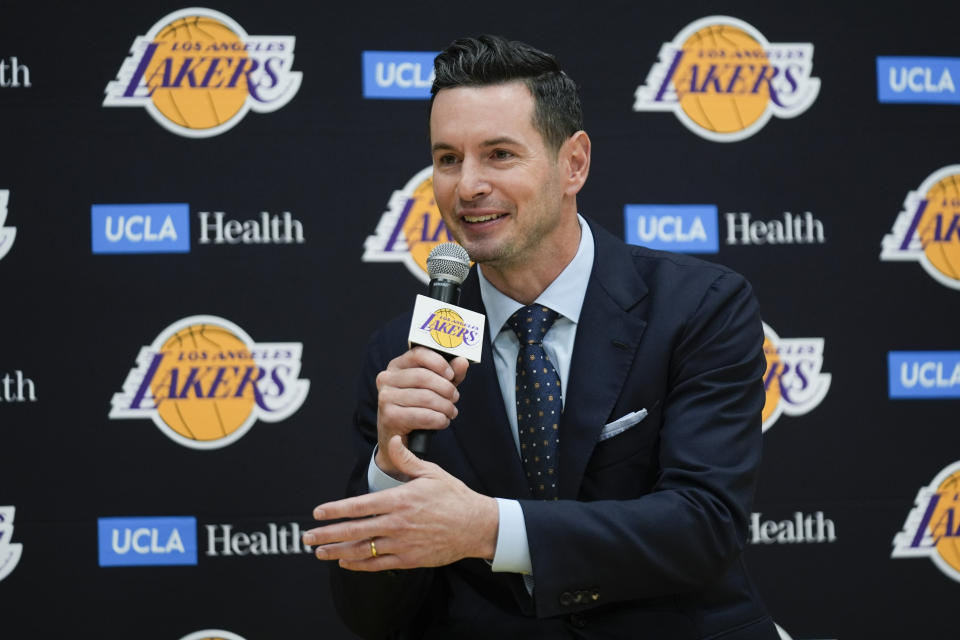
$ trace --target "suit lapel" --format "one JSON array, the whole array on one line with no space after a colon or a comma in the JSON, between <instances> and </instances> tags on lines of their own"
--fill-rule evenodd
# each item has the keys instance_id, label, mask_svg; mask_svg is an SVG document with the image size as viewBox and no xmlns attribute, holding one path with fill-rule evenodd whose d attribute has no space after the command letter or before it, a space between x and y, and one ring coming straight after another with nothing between
<instances>
[{"instance_id":1,"label":"suit lapel","mask_svg":"<svg viewBox=\"0 0 960 640\"><path fill-rule=\"evenodd\" d=\"M486 326L480 364L471 363L465 379L460 386L461 398L458 403L459 415L450 426L467 459L483 486L482 492L490 496L515 499L530 498L530 494L506 413L493 358L491 344L498 328ZM460 306L485 314L476 273L474 268L463 285Z\"/></svg>"},{"instance_id":2,"label":"suit lapel","mask_svg":"<svg viewBox=\"0 0 960 640\"><path fill-rule=\"evenodd\" d=\"M641 316L637 304L647 294L647 287L637 272L628 247L596 224L591 224L595 245L594 264L577 328L560 431L559 469L561 499L573 499L577 497L587 462L595 446L599 432L608 419L632 365L646 322Z\"/></svg>"}]
</instances>

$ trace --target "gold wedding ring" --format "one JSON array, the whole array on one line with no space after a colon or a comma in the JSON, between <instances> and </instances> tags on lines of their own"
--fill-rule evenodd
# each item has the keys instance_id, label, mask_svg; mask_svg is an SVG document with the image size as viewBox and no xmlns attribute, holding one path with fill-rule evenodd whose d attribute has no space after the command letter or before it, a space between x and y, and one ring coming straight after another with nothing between
<instances>
[{"instance_id":1,"label":"gold wedding ring","mask_svg":"<svg viewBox=\"0 0 960 640\"><path fill-rule=\"evenodd\" d=\"M376 558L378 554L377 555L377 551L375 543L373 539L371 539L370 542L370 548L371 556L372 558Z\"/></svg>"}]
</instances>

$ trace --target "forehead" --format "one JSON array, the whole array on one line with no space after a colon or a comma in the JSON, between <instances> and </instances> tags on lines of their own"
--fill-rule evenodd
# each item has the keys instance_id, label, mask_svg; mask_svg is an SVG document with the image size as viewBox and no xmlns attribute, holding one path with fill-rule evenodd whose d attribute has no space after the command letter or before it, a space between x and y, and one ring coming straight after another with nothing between
<instances>
[{"instance_id":1,"label":"forehead","mask_svg":"<svg viewBox=\"0 0 960 640\"><path fill-rule=\"evenodd\" d=\"M459 87L439 90L434 99L430 119L431 141L435 144L439 142L451 143L455 140L465 140L477 134L485 138L504 136L528 137L532 135L540 138L533 124L534 99L526 85L521 80L505 83L475 87Z\"/></svg>"}]
</instances>

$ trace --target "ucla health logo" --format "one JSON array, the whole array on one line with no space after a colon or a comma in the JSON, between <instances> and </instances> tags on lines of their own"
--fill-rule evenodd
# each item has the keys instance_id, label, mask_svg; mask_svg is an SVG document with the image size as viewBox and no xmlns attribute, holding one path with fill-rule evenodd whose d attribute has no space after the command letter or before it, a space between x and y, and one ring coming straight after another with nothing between
<instances>
[{"instance_id":1,"label":"ucla health logo","mask_svg":"<svg viewBox=\"0 0 960 640\"><path fill-rule=\"evenodd\" d=\"M300 379L302 342L256 342L238 326L228 320L216 316L198 315L179 320L163 330L151 344L140 349L136 366L129 373L121 391L113 396L110 419L149 419L167 436L179 444L196 449L217 449L231 444L243 436L257 420L274 423L284 420L300 408L309 390L309 381Z\"/></svg>"},{"instance_id":2,"label":"ucla health logo","mask_svg":"<svg viewBox=\"0 0 960 640\"><path fill-rule=\"evenodd\" d=\"M890 57L878 56L876 61L878 101L882 103L941 103L960 104L960 93L955 80L960 80L960 58L916 57Z\"/></svg>"},{"instance_id":3,"label":"ucla health logo","mask_svg":"<svg viewBox=\"0 0 960 640\"><path fill-rule=\"evenodd\" d=\"M394 191L388 202L388 209L382 214L374 234L365 239L362 261L367 262L402 262L409 271L425 283L429 282L426 264L430 251L439 243L454 241L443 221L432 192L432 165L420 171L400 190Z\"/></svg>"},{"instance_id":4,"label":"ucla health logo","mask_svg":"<svg viewBox=\"0 0 960 640\"><path fill-rule=\"evenodd\" d=\"M626 241L631 244L640 245L653 249L690 253L717 253L719 248L718 215L717 205L626 205L624 211L625 219Z\"/></svg>"},{"instance_id":5,"label":"ucla health logo","mask_svg":"<svg viewBox=\"0 0 960 640\"><path fill-rule=\"evenodd\" d=\"M881 261L918 261L925 271L942 285L955 289L960 289L960 164L941 168L926 178L918 189L907 194L902 210L895 221L892 232L884 237L882 242Z\"/></svg>"},{"instance_id":6,"label":"ucla health logo","mask_svg":"<svg viewBox=\"0 0 960 640\"><path fill-rule=\"evenodd\" d=\"M186 253L190 251L189 219L189 206L184 203L171 204L95 204L91 206L92 251L95 254L108 253Z\"/></svg>"},{"instance_id":7,"label":"ucla health logo","mask_svg":"<svg viewBox=\"0 0 960 640\"><path fill-rule=\"evenodd\" d=\"M108 517L98 519L99 566L103 567L110 566L175 565L197 565L197 526L195 517L142 517L138 518Z\"/></svg>"},{"instance_id":8,"label":"ucla health logo","mask_svg":"<svg viewBox=\"0 0 960 640\"><path fill-rule=\"evenodd\" d=\"M890 351L888 358L889 394L891 398L960 398L960 351Z\"/></svg>"},{"instance_id":9,"label":"ucla health logo","mask_svg":"<svg viewBox=\"0 0 960 640\"><path fill-rule=\"evenodd\" d=\"M12 542L13 530L13 525L15 514L15 507L11 506L4 506L0 508L0 581L7 577L16 567L21 557L22 551L22 544Z\"/></svg>"},{"instance_id":10,"label":"ucla health logo","mask_svg":"<svg viewBox=\"0 0 960 640\"><path fill-rule=\"evenodd\" d=\"M771 117L792 118L804 113L817 98L821 81L811 76L813 64L813 45L809 43L771 43L757 30L746 22L728 16L712 16L697 20L684 28L673 41L662 44L658 62L653 65L644 84L635 91L634 111L672 111L686 127L703 138L717 142L731 142L748 138L765 126Z\"/></svg>"},{"instance_id":11,"label":"ucla health logo","mask_svg":"<svg viewBox=\"0 0 960 640\"><path fill-rule=\"evenodd\" d=\"M143 36L136 37L114 80L107 84L103 107L143 107L161 126L178 135L195 138L215 136L232 128L251 110L260 113L274 112L285 105L297 94L303 74L293 70L295 36L252 36L225 14L206 8L190 8L174 12L162 18Z\"/></svg>"},{"instance_id":12,"label":"ucla health logo","mask_svg":"<svg viewBox=\"0 0 960 640\"><path fill-rule=\"evenodd\" d=\"M780 338L772 328L763 323L765 337L763 347L766 359L766 370L764 381L766 397L762 415L762 428L764 432L774 424L782 414L797 416L805 414L817 407L828 392L831 381L831 374L822 372L824 347L824 338Z\"/></svg>"},{"instance_id":13,"label":"ucla health logo","mask_svg":"<svg viewBox=\"0 0 960 640\"><path fill-rule=\"evenodd\" d=\"M363 94L365 98L394 99L429 99L431 86L434 80L434 72L433 65L437 52L366 51L365 51L362 55L363 67Z\"/></svg>"},{"instance_id":14,"label":"ucla health logo","mask_svg":"<svg viewBox=\"0 0 960 640\"><path fill-rule=\"evenodd\" d=\"M960 462L955 462L942 469L929 485L921 488L916 495L914 507L909 513L901 531L894 536L891 558L929 558L945 575L960 583Z\"/></svg>"},{"instance_id":15,"label":"ucla health logo","mask_svg":"<svg viewBox=\"0 0 960 640\"><path fill-rule=\"evenodd\" d=\"M2 259L11 249L16 236L16 227L6 227L5 224L8 213L9 195L9 190L4 189L0 189L0 259Z\"/></svg>"},{"instance_id":16,"label":"ucla health logo","mask_svg":"<svg viewBox=\"0 0 960 640\"><path fill-rule=\"evenodd\" d=\"M238 635L231 632L219 629L208 629L195 632L182 637L180 640L246 640Z\"/></svg>"}]
</instances>

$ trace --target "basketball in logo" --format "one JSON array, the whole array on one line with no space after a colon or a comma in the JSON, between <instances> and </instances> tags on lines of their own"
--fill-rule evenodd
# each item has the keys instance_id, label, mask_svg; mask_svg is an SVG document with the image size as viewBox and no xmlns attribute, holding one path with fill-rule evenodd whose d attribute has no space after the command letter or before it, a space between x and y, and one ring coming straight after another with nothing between
<instances>
[{"instance_id":1,"label":"basketball in logo","mask_svg":"<svg viewBox=\"0 0 960 640\"><path fill-rule=\"evenodd\" d=\"M268 36L249 35L233 18L212 9L194 7L176 11L161 18L145 34L136 37L114 80L107 83L103 107L142 107L158 123L169 131L184 137L200 138L218 135L234 127L251 110L260 113L273 112L287 104L297 94L303 75L293 69L295 37L290 35Z\"/></svg>"},{"instance_id":2,"label":"basketball in logo","mask_svg":"<svg viewBox=\"0 0 960 640\"><path fill-rule=\"evenodd\" d=\"M254 364L251 353L241 339L225 328L214 325L200 323L183 328L168 339L161 348L163 358L154 375L151 390L157 402L157 413L164 423L182 437L199 442L209 442L230 436L243 426L251 416L255 401L253 384L247 384L237 390L229 391L230 385L223 383L224 376L220 376L220 384L208 395L203 387L213 386L215 380L208 375L198 376L192 388L187 379L192 371L184 366L228 361L240 371L248 371Z\"/></svg>"},{"instance_id":3,"label":"basketball in logo","mask_svg":"<svg viewBox=\"0 0 960 640\"><path fill-rule=\"evenodd\" d=\"M389 201L388 210L382 214L374 235L369 235L364 244L364 253L362 258L363 262L403 262L410 272L425 283L429 281L426 263L427 258L434 247L441 243L454 241L443 220L433 194L432 175L433 169L432 164L414 175L401 190L394 191Z\"/></svg>"},{"instance_id":4,"label":"basketball in logo","mask_svg":"<svg viewBox=\"0 0 960 640\"><path fill-rule=\"evenodd\" d=\"M932 539L936 541L935 548L941 559L960 574L960 536L956 535L959 523L955 522L955 518L960 512L960 471L955 471L940 483L936 492L939 498L929 519L928 532Z\"/></svg>"},{"instance_id":5,"label":"basketball in logo","mask_svg":"<svg viewBox=\"0 0 960 640\"><path fill-rule=\"evenodd\" d=\"M760 31L744 21L728 16L717 15L699 19L687 25L672 40L662 45L658 60L650 69L645 82L635 90L634 111L671 111L690 130L701 137L716 142L735 142L754 135L773 117L790 118L798 116L811 106L819 93L820 79L813 77L813 45L808 42L777 43L768 41Z\"/></svg>"},{"instance_id":6,"label":"basketball in logo","mask_svg":"<svg viewBox=\"0 0 960 640\"><path fill-rule=\"evenodd\" d=\"M925 256L933 268L955 281L960 281L960 229L958 223L960 219L960 172L940 178L925 194L925 199L928 204L917 226L917 230Z\"/></svg>"},{"instance_id":7,"label":"basketball in logo","mask_svg":"<svg viewBox=\"0 0 960 640\"><path fill-rule=\"evenodd\" d=\"M152 102L165 117L179 126L191 129L210 129L224 124L240 113L249 95L246 76L241 70L250 65L241 38L223 22L213 17L195 15L175 20L161 30L154 39L158 47L144 75L152 94ZM173 86L172 72L188 67L205 51L231 52L233 69L241 69L240 73L231 74L216 86L194 87L188 82ZM209 73L209 66L203 69Z\"/></svg>"},{"instance_id":8,"label":"basketball in logo","mask_svg":"<svg viewBox=\"0 0 960 640\"><path fill-rule=\"evenodd\" d=\"M430 335L437 344L446 348L454 348L463 343L463 329L465 325L462 317L454 311L450 309L440 309L435 312L433 321L430 326Z\"/></svg>"},{"instance_id":9,"label":"basketball in logo","mask_svg":"<svg viewBox=\"0 0 960 640\"><path fill-rule=\"evenodd\" d=\"M758 84L755 91L740 93L729 92L724 90L727 83L713 85L696 76L703 67L704 59L716 62L749 60L758 66L768 64L768 56L762 44L740 27L726 24L711 24L695 32L681 46L687 53L680 62L673 80L681 108L697 125L709 131L725 134L741 131L751 126L763 116L768 106L770 95L768 84L764 82ZM694 92L689 88L698 84L705 90Z\"/></svg>"},{"instance_id":10,"label":"basketball in logo","mask_svg":"<svg viewBox=\"0 0 960 640\"><path fill-rule=\"evenodd\" d=\"M150 419L167 436L179 444L193 449L214 449L229 445L246 434L257 420L274 423L284 420L299 409L309 391L309 381L300 379L302 344L291 342L257 343L236 324L218 316L198 315L179 320L162 331L152 344L140 348L135 367L128 374L121 393L114 394L110 419Z\"/></svg>"},{"instance_id":11,"label":"basketball in logo","mask_svg":"<svg viewBox=\"0 0 960 640\"><path fill-rule=\"evenodd\" d=\"M880 259L884 261L918 261L923 269L939 283L953 289L960 289L960 164L945 166L929 175L917 189L907 194L901 211L895 220L892 231L883 238Z\"/></svg>"}]
</instances>

